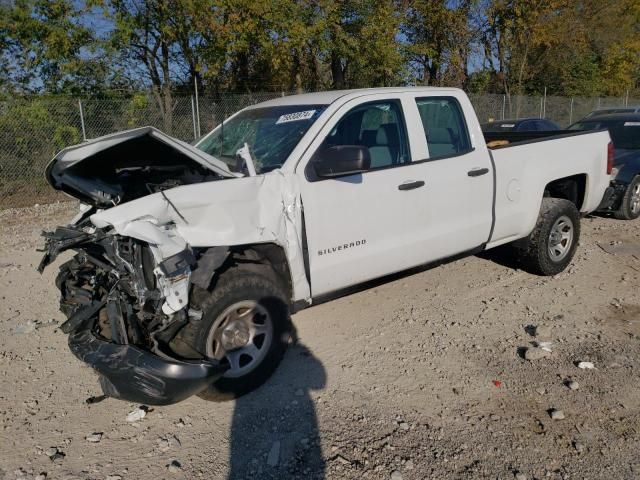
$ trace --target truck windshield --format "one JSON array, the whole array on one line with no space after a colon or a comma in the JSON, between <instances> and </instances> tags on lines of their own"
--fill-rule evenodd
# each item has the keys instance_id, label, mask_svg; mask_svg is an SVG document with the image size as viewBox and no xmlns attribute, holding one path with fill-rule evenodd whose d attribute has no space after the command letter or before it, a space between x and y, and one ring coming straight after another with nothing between
<instances>
[{"instance_id":1,"label":"truck windshield","mask_svg":"<svg viewBox=\"0 0 640 480\"><path fill-rule=\"evenodd\" d=\"M293 105L250 109L245 110L216 128L213 132L200 141L196 147L228 164L231 170L239 171L242 167L236 159L236 152L247 142L258 173L264 173L281 167L302 137L325 109L327 105Z\"/></svg>"},{"instance_id":2,"label":"truck windshield","mask_svg":"<svg viewBox=\"0 0 640 480\"><path fill-rule=\"evenodd\" d=\"M618 149L640 150L640 118L636 120L598 120L594 118L587 121L581 121L569 127L569 130L595 130L607 128L611 136L615 148Z\"/></svg>"}]
</instances>

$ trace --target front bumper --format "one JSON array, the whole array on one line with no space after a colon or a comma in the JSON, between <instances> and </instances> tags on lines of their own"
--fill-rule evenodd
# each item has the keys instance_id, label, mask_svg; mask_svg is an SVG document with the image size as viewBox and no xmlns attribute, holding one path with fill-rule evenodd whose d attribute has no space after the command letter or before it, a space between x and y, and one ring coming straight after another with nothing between
<instances>
[{"instance_id":1,"label":"front bumper","mask_svg":"<svg viewBox=\"0 0 640 480\"><path fill-rule=\"evenodd\" d=\"M193 360L168 360L132 345L115 344L100 339L87 329L82 329L69 334L69 346L74 355L89 365L100 374L100 380L103 391L106 396L148 405L166 405L176 403L202 391L209 385L223 375L227 367L213 361Z\"/></svg>"}]
</instances>

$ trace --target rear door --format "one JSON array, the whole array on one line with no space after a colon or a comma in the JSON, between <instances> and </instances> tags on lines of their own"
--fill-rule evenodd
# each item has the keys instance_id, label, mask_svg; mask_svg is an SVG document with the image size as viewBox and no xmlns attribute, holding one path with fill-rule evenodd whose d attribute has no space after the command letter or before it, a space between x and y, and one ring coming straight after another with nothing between
<instances>
[{"instance_id":1,"label":"rear door","mask_svg":"<svg viewBox=\"0 0 640 480\"><path fill-rule=\"evenodd\" d=\"M493 216L493 167L478 123L467 123L466 118L475 118L475 113L466 96L460 94L448 96L414 96L411 104L417 110L418 140L425 143L424 174L427 181L427 201L429 208L429 223L424 226L426 261L431 261L473 249L487 242L490 234Z\"/></svg>"}]
</instances>

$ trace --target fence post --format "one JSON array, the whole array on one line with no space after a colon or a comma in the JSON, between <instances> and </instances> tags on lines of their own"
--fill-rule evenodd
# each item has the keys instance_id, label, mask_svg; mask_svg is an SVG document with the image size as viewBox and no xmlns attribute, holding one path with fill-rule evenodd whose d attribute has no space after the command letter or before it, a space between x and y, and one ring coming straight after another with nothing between
<instances>
[{"instance_id":1,"label":"fence post","mask_svg":"<svg viewBox=\"0 0 640 480\"><path fill-rule=\"evenodd\" d=\"M573 109L574 98L572 97L571 97L570 106L570 114L569 125L573 124L572 123L572 119Z\"/></svg>"},{"instance_id":2,"label":"fence post","mask_svg":"<svg viewBox=\"0 0 640 480\"><path fill-rule=\"evenodd\" d=\"M504 120L505 118L506 99L506 94L503 95L502 109L501 120Z\"/></svg>"},{"instance_id":3,"label":"fence post","mask_svg":"<svg viewBox=\"0 0 640 480\"><path fill-rule=\"evenodd\" d=\"M194 139L195 141L198 137L197 132L196 119L195 106L194 97L195 96L191 95L192 119L193 121L193 128Z\"/></svg>"},{"instance_id":4,"label":"fence post","mask_svg":"<svg viewBox=\"0 0 640 480\"><path fill-rule=\"evenodd\" d=\"M627 107L628 107L629 95L629 91L627 88L625 98L625 102L624 106Z\"/></svg>"},{"instance_id":5,"label":"fence post","mask_svg":"<svg viewBox=\"0 0 640 480\"><path fill-rule=\"evenodd\" d=\"M200 137L201 133L200 127L199 106L198 88L197 83L197 77L194 77L195 93L195 107L196 113L197 133L197 137Z\"/></svg>"},{"instance_id":6,"label":"fence post","mask_svg":"<svg viewBox=\"0 0 640 480\"><path fill-rule=\"evenodd\" d=\"M540 102L539 118L542 118L543 108L544 99L542 97L540 100L541 104Z\"/></svg>"},{"instance_id":7,"label":"fence post","mask_svg":"<svg viewBox=\"0 0 640 480\"><path fill-rule=\"evenodd\" d=\"M547 92L547 88L545 85L544 90L543 102L542 117L540 118L545 118L546 116L546 108Z\"/></svg>"},{"instance_id":8,"label":"fence post","mask_svg":"<svg viewBox=\"0 0 640 480\"><path fill-rule=\"evenodd\" d=\"M83 109L82 104L80 99L78 99L79 112L80 116L81 128L82 129L83 141L87 140L85 127Z\"/></svg>"}]
</instances>

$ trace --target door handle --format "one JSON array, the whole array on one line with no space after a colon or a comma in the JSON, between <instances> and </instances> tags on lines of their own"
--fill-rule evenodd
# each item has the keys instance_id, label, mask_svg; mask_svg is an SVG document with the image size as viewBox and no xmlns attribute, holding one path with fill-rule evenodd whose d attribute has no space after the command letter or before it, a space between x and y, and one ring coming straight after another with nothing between
<instances>
[{"instance_id":1,"label":"door handle","mask_svg":"<svg viewBox=\"0 0 640 480\"><path fill-rule=\"evenodd\" d=\"M405 181L398 186L398 189L402 191L410 190L414 189L419 188L425 185L425 181Z\"/></svg>"},{"instance_id":2,"label":"door handle","mask_svg":"<svg viewBox=\"0 0 640 480\"><path fill-rule=\"evenodd\" d=\"M473 168L472 170L468 171L467 175L470 177L476 177L484 175L488 173L490 169L486 168Z\"/></svg>"}]
</instances>

